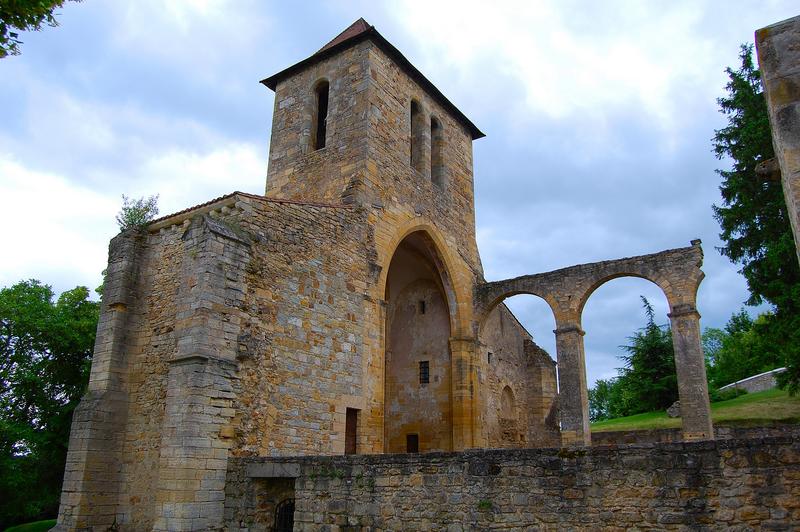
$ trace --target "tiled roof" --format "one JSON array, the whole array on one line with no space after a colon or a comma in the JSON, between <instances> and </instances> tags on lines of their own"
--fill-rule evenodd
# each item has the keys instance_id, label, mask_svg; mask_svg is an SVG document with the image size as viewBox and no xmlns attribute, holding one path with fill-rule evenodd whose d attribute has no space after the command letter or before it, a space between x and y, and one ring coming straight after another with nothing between
<instances>
[{"instance_id":1,"label":"tiled roof","mask_svg":"<svg viewBox=\"0 0 800 532\"><path fill-rule=\"evenodd\" d=\"M274 91L278 83L283 80L363 41L369 39L374 43L396 63L402 70L425 90L435 100L446 109L469 130L473 140L486 136L417 69L408 60L402 53L390 43L372 26L367 23L364 19L360 18L314 54L307 58L261 81L266 86Z\"/></svg>"},{"instance_id":2,"label":"tiled roof","mask_svg":"<svg viewBox=\"0 0 800 532\"><path fill-rule=\"evenodd\" d=\"M337 45L350 39L370 29L370 25L362 18L360 18L320 49L317 53L319 53L327 49Z\"/></svg>"}]
</instances>

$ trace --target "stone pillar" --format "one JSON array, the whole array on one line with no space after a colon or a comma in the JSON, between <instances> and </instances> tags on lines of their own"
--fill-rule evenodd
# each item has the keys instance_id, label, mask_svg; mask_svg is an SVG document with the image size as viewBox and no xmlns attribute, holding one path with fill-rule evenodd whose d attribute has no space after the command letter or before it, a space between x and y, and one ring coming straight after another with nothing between
<instances>
[{"instance_id":1,"label":"stone pillar","mask_svg":"<svg viewBox=\"0 0 800 532\"><path fill-rule=\"evenodd\" d=\"M57 525L54 530L105 529L113 525L117 517L117 498L120 480L120 451L127 410L127 339L132 320L131 309L135 301L138 262L146 234L137 230L131 230L112 238L109 247L109 256L88 390L73 414L70 438Z\"/></svg>"},{"instance_id":2,"label":"stone pillar","mask_svg":"<svg viewBox=\"0 0 800 532\"><path fill-rule=\"evenodd\" d=\"M682 424L683 437L685 441L714 439L711 417L704 357L701 341L700 316L693 304L675 305L669 315L674 348Z\"/></svg>"},{"instance_id":3,"label":"stone pillar","mask_svg":"<svg viewBox=\"0 0 800 532\"><path fill-rule=\"evenodd\" d=\"M178 296L176 323L177 349L169 368L154 524L153 531L218 530L224 526L224 490L229 448L235 432L231 422L235 412L236 389L238 385L237 368L238 339L241 329L239 309L244 299L244 269L249 261L249 244L241 235L217 220L205 216L195 218L183 237L185 252Z\"/></svg>"},{"instance_id":4,"label":"stone pillar","mask_svg":"<svg viewBox=\"0 0 800 532\"><path fill-rule=\"evenodd\" d=\"M775 154L780 166L782 178L782 184L797 251L798 260L800 260L800 15L759 30L755 34L758 57L768 109Z\"/></svg>"},{"instance_id":5,"label":"stone pillar","mask_svg":"<svg viewBox=\"0 0 800 532\"><path fill-rule=\"evenodd\" d=\"M585 364L584 342L583 337L585 333L576 322L559 323L559 328L555 330L558 368L559 394L559 402L561 425L561 438L563 446L579 446L590 445L591 441L589 422L588 391Z\"/></svg>"},{"instance_id":6,"label":"stone pillar","mask_svg":"<svg viewBox=\"0 0 800 532\"><path fill-rule=\"evenodd\" d=\"M474 447L475 419L476 412L475 403L475 390L473 360L476 349L476 338L450 338L451 366L453 451L458 451Z\"/></svg>"}]
</instances>

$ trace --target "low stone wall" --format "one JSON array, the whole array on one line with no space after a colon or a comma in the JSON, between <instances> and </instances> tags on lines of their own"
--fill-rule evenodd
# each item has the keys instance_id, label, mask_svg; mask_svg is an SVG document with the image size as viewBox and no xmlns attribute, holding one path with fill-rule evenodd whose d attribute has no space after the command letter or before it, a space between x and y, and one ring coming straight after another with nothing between
<instances>
[{"instance_id":1,"label":"low stone wall","mask_svg":"<svg viewBox=\"0 0 800 532\"><path fill-rule=\"evenodd\" d=\"M737 388L750 393L758 392L772 389L777 387L777 376L781 373L786 372L786 367L778 368L756 375L749 377L721 387L720 391Z\"/></svg>"},{"instance_id":2,"label":"low stone wall","mask_svg":"<svg viewBox=\"0 0 800 532\"><path fill-rule=\"evenodd\" d=\"M544 530L600 528L622 530L632 527L665 529L724 528L789 530L800 521L800 443L791 435L769 438L586 448L578 451L562 449L487 450L451 453L234 460L229 470L226 514L230 530L271 530L271 516L259 514L257 484L263 492L283 480L275 477L294 477L295 530Z\"/></svg>"},{"instance_id":3,"label":"low stone wall","mask_svg":"<svg viewBox=\"0 0 800 532\"><path fill-rule=\"evenodd\" d=\"M669 429L614 431L591 432L591 441L593 446L608 445L622 445L650 443L682 442L681 428ZM793 436L800 439L800 425L792 424L777 424L769 426L749 427L724 426L714 425L714 432L716 440L765 438L783 436Z\"/></svg>"}]
</instances>

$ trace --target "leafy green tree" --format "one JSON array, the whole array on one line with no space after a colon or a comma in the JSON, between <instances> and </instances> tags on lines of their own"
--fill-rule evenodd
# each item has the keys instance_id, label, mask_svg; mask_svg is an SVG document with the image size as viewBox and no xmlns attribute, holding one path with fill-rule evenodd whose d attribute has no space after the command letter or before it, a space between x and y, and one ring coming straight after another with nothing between
<instances>
[{"instance_id":1,"label":"leafy green tree","mask_svg":"<svg viewBox=\"0 0 800 532\"><path fill-rule=\"evenodd\" d=\"M116 220L121 231L125 231L129 229L144 226L154 219L159 212L158 205L158 195L151 196L147 198L132 199L122 194L123 205L120 211L116 217Z\"/></svg>"},{"instance_id":2,"label":"leafy green tree","mask_svg":"<svg viewBox=\"0 0 800 532\"><path fill-rule=\"evenodd\" d=\"M783 362L779 353L769 345L765 345L765 337L758 332L770 320L771 314L763 314L754 321L743 309L731 317L724 329L707 329L704 333L704 344L707 354L709 382L712 388L717 388L744 378L780 367Z\"/></svg>"},{"instance_id":3,"label":"leafy green tree","mask_svg":"<svg viewBox=\"0 0 800 532\"><path fill-rule=\"evenodd\" d=\"M0 59L12 55L19 55L21 42L19 31L39 31L43 25L57 26L58 22L55 17L54 10L63 6L66 0L0 0Z\"/></svg>"},{"instance_id":4,"label":"leafy green tree","mask_svg":"<svg viewBox=\"0 0 800 532\"><path fill-rule=\"evenodd\" d=\"M82 286L63 293L56 301L50 287L32 279L0 290L0 529L17 522L54 516L57 511L66 455L72 413L84 391L87 383L99 312L98 303L88 300L89 290Z\"/></svg>"},{"instance_id":5,"label":"leafy green tree","mask_svg":"<svg viewBox=\"0 0 800 532\"><path fill-rule=\"evenodd\" d=\"M624 412L624 390L618 377L610 379L604 380L603 379L596 381L594 388L589 390L589 409L590 419L592 422L619 417L626 415Z\"/></svg>"},{"instance_id":6,"label":"leafy green tree","mask_svg":"<svg viewBox=\"0 0 800 532\"><path fill-rule=\"evenodd\" d=\"M781 185L778 181L758 178L756 164L774 157L765 99L760 74L753 63L752 46L742 45L739 56L741 64L738 70L726 69L730 81L726 86L727 96L717 99L721 111L728 119L728 126L714 132L713 150L717 157L731 159L731 170L717 170L723 180L721 185L722 205L713 205L714 215L722 230L720 237L726 244L719 250L734 263L740 264L751 295L746 304L757 305L768 301L776 310L755 326L755 334L761 338L761 345L771 350L785 362L789 370L784 376L791 391L796 392L800 386L800 271Z\"/></svg>"}]
</instances>

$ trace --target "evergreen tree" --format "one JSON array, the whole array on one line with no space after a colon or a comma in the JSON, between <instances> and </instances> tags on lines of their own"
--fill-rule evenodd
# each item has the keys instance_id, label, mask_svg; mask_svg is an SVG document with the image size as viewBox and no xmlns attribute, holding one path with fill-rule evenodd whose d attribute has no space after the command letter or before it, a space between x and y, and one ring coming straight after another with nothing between
<instances>
[{"instance_id":1,"label":"evergreen tree","mask_svg":"<svg viewBox=\"0 0 800 532\"><path fill-rule=\"evenodd\" d=\"M626 367L622 368L619 383L623 390L622 397L622 415L626 415L666 409L678 398L677 380L671 332L669 328L655 324L653 307L642 295L643 306L647 317L646 325L629 338L630 345L621 346L626 353L620 357L625 363Z\"/></svg>"},{"instance_id":2,"label":"evergreen tree","mask_svg":"<svg viewBox=\"0 0 800 532\"><path fill-rule=\"evenodd\" d=\"M774 156L766 104L759 71L753 65L752 46L742 45L740 52L741 67L737 70L725 69L728 75L727 96L717 99L721 112L728 117L728 126L714 132L713 149L719 159L729 158L733 164L730 170L717 170L723 179L720 187L723 204L713 206L714 215L722 230L720 236L725 245L719 250L732 261L742 265L741 272L746 279L750 295L747 304L757 305L768 301L776 311L754 327L761 348L773 351L765 357L782 359L789 368L784 378L792 391L797 391L800 380L800 266L797 261L791 228L780 182L759 178L755 170L757 164Z\"/></svg>"}]
</instances>

